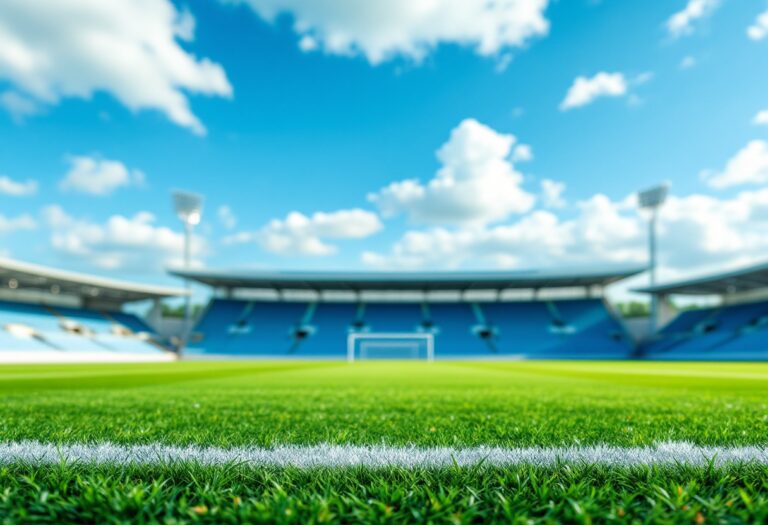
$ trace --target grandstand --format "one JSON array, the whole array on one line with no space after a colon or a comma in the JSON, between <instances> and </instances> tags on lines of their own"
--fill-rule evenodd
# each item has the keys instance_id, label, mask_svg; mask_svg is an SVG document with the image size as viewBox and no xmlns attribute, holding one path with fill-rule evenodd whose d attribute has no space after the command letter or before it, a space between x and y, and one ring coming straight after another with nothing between
<instances>
[{"instance_id":1,"label":"grandstand","mask_svg":"<svg viewBox=\"0 0 768 525\"><path fill-rule=\"evenodd\" d=\"M658 325L664 327L641 345L640 352L646 358L662 360L735 360L758 361L768 360L768 263L726 272L644 288L637 291L656 295L660 306ZM693 297L711 297L716 299L716 305L684 311L675 316L672 306L671 298L676 296Z\"/></svg>"},{"instance_id":2,"label":"grandstand","mask_svg":"<svg viewBox=\"0 0 768 525\"><path fill-rule=\"evenodd\" d=\"M605 286L643 271L640 267L623 267L583 271L544 271L401 273L244 272L208 270L175 270L170 273L212 287L214 296L194 329L184 356L194 358L231 356L277 358L305 358L426 357L428 348L434 349L434 358L523 358L624 359L634 354L634 342L604 299Z\"/></svg>"},{"instance_id":3,"label":"grandstand","mask_svg":"<svg viewBox=\"0 0 768 525\"><path fill-rule=\"evenodd\" d=\"M122 310L126 303L149 300L158 301L164 298L182 295L187 292L178 289L137 284L74 273L22 262L0 258L0 363L132 362L170 361L175 358L165 341L140 317Z\"/></svg>"},{"instance_id":4,"label":"grandstand","mask_svg":"<svg viewBox=\"0 0 768 525\"><path fill-rule=\"evenodd\" d=\"M728 272L635 290L658 297L658 332L637 340L604 298L606 286L644 271L639 267L614 267L584 271L410 272L287 272L273 271L171 270L171 274L210 287L213 296L189 337L184 357L195 359L236 358L357 359L374 358L501 359L613 359L640 358L658 360L768 360L768 263ZM0 258L0 363L169 361L176 358L166 329L161 332L141 318L124 310L125 304L150 300L158 304L164 298L183 296L186 290L130 283L86 275ZM685 296L710 298L713 305L675 312L672 299Z\"/></svg>"}]
</instances>

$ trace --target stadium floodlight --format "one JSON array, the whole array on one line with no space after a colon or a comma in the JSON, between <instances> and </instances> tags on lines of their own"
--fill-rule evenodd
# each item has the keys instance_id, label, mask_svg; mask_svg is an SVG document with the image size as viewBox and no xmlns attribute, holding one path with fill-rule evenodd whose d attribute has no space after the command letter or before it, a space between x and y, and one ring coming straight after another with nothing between
<instances>
[{"instance_id":1,"label":"stadium floodlight","mask_svg":"<svg viewBox=\"0 0 768 525\"><path fill-rule=\"evenodd\" d=\"M649 279L651 287L655 286L656 282L657 252L657 225L658 211L666 200L669 189L668 185L663 184L638 193L638 203L640 208L650 210L649 229L648 237L649 247ZM655 332L657 326L658 300L656 294L651 293L650 316L650 323L651 333Z\"/></svg>"},{"instance_id":2,"label":"stadium floodlight","mask_svg":"<svg viewBox=\"0 0 768 525\"><path fill-rule=\"evenodd\" d=\"M665 202L668 192L669 187L665 184L640 192L638 195L639 204L641 208L654 210L660 207Z\"/></svg>"},{"instance_id":3,"label":"stadium floodlight","mask_svg":"<svg viewBox=\"0 0 768 525\"><path fill-rule=\"evenodd\" d=\"M191 245L193 228L201 222L203 198L200 195L183 191L173 191L173 202L176 213L179 218L183 223L185 228L184 245L184 265L185 269L189 269L191 264ZM185 298L184 321L184 331L182 345L186 344L191 327L191 284L189 279L185 279L185 286L187 293Z\"/></svg>"},{"instance_id":4,"label":"stadium floodlight","mask_svg":"<svg viewBox=\"0 0 768 525\"><path fill-rule=\"evenodd\" d=\"M186 224L194 226L200 223L202 210L202 203L203 199L200 195L192 193L180 191L175 191L173 194L174 207L178 217Z\"/></svg>"}]
</instances>

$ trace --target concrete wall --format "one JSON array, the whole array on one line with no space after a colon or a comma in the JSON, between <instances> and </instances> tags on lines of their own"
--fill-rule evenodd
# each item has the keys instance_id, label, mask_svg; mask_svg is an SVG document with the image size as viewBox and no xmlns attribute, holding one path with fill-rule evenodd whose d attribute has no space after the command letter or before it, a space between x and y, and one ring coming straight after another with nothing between
<instances>
[{"instance_id":1,"label":"concrete wall","mask_svg":"<svg viewBox=\"0 0 768 525\"><path fill-rule=\"evenodd\" d=\"M638 318L622 319L627 330L635 341L641 342L649 338L652 334L650 318L646 317L642 317Z\"/></svg>"}]
</instances>

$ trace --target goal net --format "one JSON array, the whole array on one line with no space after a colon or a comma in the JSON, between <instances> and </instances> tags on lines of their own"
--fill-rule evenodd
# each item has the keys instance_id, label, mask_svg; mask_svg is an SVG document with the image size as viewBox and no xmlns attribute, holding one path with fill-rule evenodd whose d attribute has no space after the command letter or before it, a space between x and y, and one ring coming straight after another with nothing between
<instances>
[{"instance_id":1,"label":"goal net","mask_svg":"<svg viewBox=\"0 0 768 525\"><path fill-rule=\"evenodd\" d=\"M361 359L425 359L429 361L434 360L434 334L430 333L350 333L348 337L347 358L349 362Z\"/></svg>"}]
</instances>

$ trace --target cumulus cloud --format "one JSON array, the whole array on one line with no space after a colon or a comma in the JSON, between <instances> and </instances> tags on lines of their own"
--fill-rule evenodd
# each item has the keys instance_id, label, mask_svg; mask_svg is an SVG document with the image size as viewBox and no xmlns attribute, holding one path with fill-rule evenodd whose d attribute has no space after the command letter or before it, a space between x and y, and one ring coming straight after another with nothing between
<instances>
[{"instance_id":1,"label":"cumulus cloud","mask_svg":"<svg viewBox=\"0 0 768 525\"><path fill-rule=\"evenodd\" d=\"M709 186L718 189L747 184L762 184L768 181L768 142L761 140L753 140L733 156L726 164L722 171L705 171L701 173L701 177Z\"/></svg>"},{"instance_id":2,"label":"cumulus cloud","mask_svg":"<svg viewBox=\"0 0 768 525\"><path fill-rule=\"evenodd\" d=\"M173 122L200 134L205 132L204 126L190 109L187 93L230 97L232 89L221 66L205 58L199 59L183 48L180 41L192 41L195 21L187 11L179 12L169 0L115 0L108 2L96 0L4 0L0 5L0 79L14 85L17 101L11 103L22 110L53 104L66 97L89 98L96 92L107 92L132 111L151 109L161 111Z\"/></svg>"},{"instance_id":3,"label":"cumulus cloud","mask_svg":"<svg viewBox=\"0 0 768 525\"><path fill-rule=\"evenodd\" d=\"M28 214L24 214L14 217L7 217L4 215L0 214L0 235L4 235L20 231L27 231L37 229L37 223L32 216Z\"/></svg>"},{"instance_id":4,"label":"cumulus cloud","mask_svg":"<svg viewBox=\"0 0 768 525\"><path fill-rule=\"evenodd\" d=\"M51 231L50 243L54 251L66 257L75 259L84 265L111 270L127 270L139 272L152 271L159 271L168 266L180 266L183 262L184 235L167 227L156 225L156 217L151 213L143 211L131 216L113 215L102 223L76 218L70 215L60 206L54 205L43 209L42 216ZM199 264L199 258L205 254L207 250L204 240L194 235L191 245L191 253L195 264Z\"/></svg>"},{"instance_id":5,"label":"cumulus cloud","mask_svg":"<svg viewBox=\"0 0 768 525\"><path fill-rule=\"evenodd\" d=\"M413 222L433 224L481 224L502 220L514 213L525 213L533 207L535 199L533 195L522 189L523 175L516 170L511 160L516 139L513 135L500 133L472 119L465 119L452 131L449 139L437 152L437 157L442 165L434 177L425 184L415 179L394 182L378 191L368 195L368 199L378 207L384 216L407 215Z\"/></svg>"},{"instance_id":6,"label":"cumulus cloud","mask_svg":"<svg viewBox=\"0 0 768 525\"><path fill-rule=\"evenodd\" d=\"M754 116L752 122L756 125L768 125L768 110L761 110Z\"/></svg>"},{"instance_id":7,"label":"cumulus cloud","mask_svg":"<svg viewBox=\"0 0 768 525\"><path fill-rule=\"evenodd\" d=\"M389 254L363 253L363 262L376 267L435 268L455 268L464 266L531 267L548 267L569 264L590 264L596 261L615 262L634 262L645 253L643 244L637 242L643 230L637 218L622 216L625 205L613 203L604 195L598 195L578 206L580 213L576 219L563 220L550 211L536 210L514 222L490 227L476 227L452 229L437 228L421 231L409 231L395 244Z\"/></svg>"},{"instance_id":8,"label":"cumulus cloud","mask_svg":"<svg viewBox=\"0 0 768 525\"><path fill-rule=\"evenodd\" d=\"M305 52L310 52L315 50L318 48L318 44L316 40L312 37L308 35L304 35L299 41L298 45L301 50Z\"/></svg>"},{"instance_id":9,"label":"cumulus cloud","mask_svg":"<svg viewBox=\"0 0 768 525\"><path fill-rule=\"evenodd\" d=\"M234 229L237 224L237 219L234 213L230 207L226 205L223 205L218 208L217 213L219 221L225 228L230 229Z\"/></svg>"},{"instance_id":10,"label":"cumulus cloud","mask_svg":"<svg viewBox=\"0 0 768 525\"><path fill-rule=\"evenodd\" d=\"M548 179L542 179L541 184L542 202L545 207L550 208L560 208L564 207L566 203L562 195L567 187L564 183L555 181Z\"/></svg>"},{"instance_id":11,"label":"cumulus cloud","mask_svg":"<svg viewBox=\"0 0 768 525\"><path fill-rule=\"evenodd\" d=\"M358 209L351 209L332 212L317 212L310 216L297 212L291 212L283 219L275 219L256 232L240 232L224 238L225 244L258 243L265 251L283 255L297 255L320 256L330 255L337 252L337 246L327 243L326 240L359 239L368 237L381 230L382 225L377 215L369 211Z\"/></svg>"},{"instance_id":12,"label":"cumulus cloud","mask_svg":"<svg viewBox=\"0 0 768 525\"><path fill-rule=\"evenodd\" d=\"M514 147L513 152L511 157L513 162L527 162L532 161L534 157L532 147L527 144L519 144Z\"/></svg>"},{"instance_id":13,"label":"cumulus cloud","mask_svg":"<svg viewBox=\"0 0 768 525\"><path fill-rule=\"evenodd\" d=\"M614 201L603 195L598 195L577 204L577 216L565 219L545 210L537 210L512 223L480 228L435 229L407 231L388 253L366 252L361 256L364 263L378 268L445 268L494 266L523 268L591 265L597 263L645 263L647 259L646 220L637 209L635 196L631 195L619 201ZM741 193L730 199L720 199L706 195L671 196L661 211L659 219L661 264L666 272L688 272L692 269L711 269L751 263L763 259L768 249L768 188L758 191Z\"/></svg>"},{"instance_id":14,"label":"cumulus cloud","mask_svg":"<svg viewBox=\"0 0 768 525\"><path fill-rule=\"evenodd\" d=\"M0 176L0 194L11 196L27 196L35 194L38 189L38 184L35 180L18 181L14 180L7 176Z\"/></svg>"},{"instance_id":15,"label":"cumulus cloud","mask_svg":"<svg viewBox=\"0 0 768 525\"><path fill-rule=\"evenodd\" d=\"M11 116L15 122L20 123L24 121L26 117L39 113L41 109L38 103L32 99L12 90L8 90L0 94L0 107L4 108Z\"/></svg>"},{"instance_id":16,"label":"cumulus cloud","mask_svg":"<svg viewBox=\"0 0 768 525\"><path fill-rule=\"evenodd\" d=\"M503 0L494 2L457 0L435 0L427 2L417 2L410 0L391 0L384 2L351 2L347 0L326 0L311 2L299 0L227 0L249 5L258 16L273 22L283 13L292 16L294 30L300 35L299 46L304 52L319 49L330 54L346 56L362 55L373 65L401 56L417 61L422 60L431 50L444 43L473 47L476 53L485 56L496 55L507 48L522 47L534 37L545 35L550 27L544 14L549 0Z\"/></svg>"},{"instance_id":17,"label":"cumulus cloud","mask_svg":"<svg viewBox=\"0 0 768 525\"><path fill-rule=\"evenodd\" d=\"M759 14L752 25L747 28L747 34L749 38L756 41L764 39L768 34L768 10Z\"/></svg>"},{"instance_id":18,"label":"cumulus cloud","mask_svg":"<svg viewBox=\"0 0 768 525\"><path fill-rule=\"evenodd\" d=\"M712 14L720 4L720 0L689 0L682 10L675 13L668 19L666 24L669 34L674 37L678 37L694 33L694 25L700 20Z\"/></svg>"},{"instance_id":19,"label":"cumulus cloud","mask_svg":"<svg viewBox=\"0 0 768 525\"><path fill-rule=\"evenodd\" d=\"M105 159L95 156L70 156L69 161L71 167L60 184L61 190L69 190L99 196L109 195L120 187L143 185L145 177L142 171L127 168L123 162Z\"/></svg>"},{"instance_id":20,"label":"cumulus cloud","mask_svg":"<svg viewBox=\"0 0 768 525\"><path fill-rule=\"evenodd\" d=\"M622 73L613 73L601 72L591 77L579 76L574 81L560 105L560 110L565 111L590 104L600 97L620 97L626 95L628 90L628 83Z\"/></svg>"}]
</instances>

